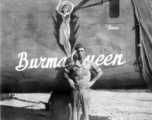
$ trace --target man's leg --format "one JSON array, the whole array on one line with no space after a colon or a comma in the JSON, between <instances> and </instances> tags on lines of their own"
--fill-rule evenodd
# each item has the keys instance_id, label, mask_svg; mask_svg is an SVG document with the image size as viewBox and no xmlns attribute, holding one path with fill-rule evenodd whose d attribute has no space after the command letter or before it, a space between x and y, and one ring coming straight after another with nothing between
<instances>
[{"instance_id":1,"label":"man's leg","mask_svg":"<svg viewBox=\"0 0 152 120\"><path fill-rule=\"evenodd\" d=\"M78 99L79 95L79 91L75 90L73 90L71 91L72 103L72 120L78 120L78 108L79 110L78 106L79 98Z\"/></svg>"},{"instance_id":2,"label":"man's leg","mask_svg":"<svg viewBox=\"0 0 152 120\"><path fill-rule=\"evenodd\" d=\"M81 112L82 114L81 109L82 108L81 105L79 100L79 105L77 115L77 120L80 120L81 116ZM79 97L79 99L80 99L80 98Z\"/></svg>"},{"instance_id":3,"label":"man's leg","mask_svg":"<svg viewBox=\"0 0 152 120\"><path fill-rule=\"evenodd\" d=\"M85 89L81 91L81 103L83 116L83 120L89 120L89 105L90 95L90 91Z\"/></svg>"}]
</instances>

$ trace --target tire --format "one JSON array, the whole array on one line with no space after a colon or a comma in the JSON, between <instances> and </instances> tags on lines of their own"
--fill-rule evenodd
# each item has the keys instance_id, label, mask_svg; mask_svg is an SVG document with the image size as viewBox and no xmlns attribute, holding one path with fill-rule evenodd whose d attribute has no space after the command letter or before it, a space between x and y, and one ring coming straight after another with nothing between
<instances>
[{"instance_id":1,"label":"tire","mask_svg":"<svg viewBox=\"0 0 152 120\"><path fill-rule=\"evenodd\" d=\"M52 101L51 105L52 103L51 107L53 108L51 108L53 116L55 120L72 120L72 108L70 100L70 96L69 98L70 95L66 93L53 93L52 97Z\"/></svg>"}]
</instances>

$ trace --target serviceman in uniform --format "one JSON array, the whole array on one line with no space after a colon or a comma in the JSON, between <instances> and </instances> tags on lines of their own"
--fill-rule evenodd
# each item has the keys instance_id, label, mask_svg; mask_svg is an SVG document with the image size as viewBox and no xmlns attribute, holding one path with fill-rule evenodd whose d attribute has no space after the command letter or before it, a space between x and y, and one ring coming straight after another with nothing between
<instances>
[{"instance_id":1,"label":"serviceman in uniform","mask_svg":"<svg viewBox=\"0 0 152 120\"><path fill-rule=\"evenodd\" d=\"M77 52L77 57L75 60L68 62L68 64L65 68L64 76L68 81L69 85L70 83L71 91L72 109L72 120L79 120L80 118L80 109L82 110L82 114L83 120L89 120L89 103L90 97L89 92L90 94L90 88L101 76L103 74L101 68L100 68L93 62L89 60L85 59L85 49L83 45L82 44L78 44L75 46L76 54ZM94 70L96 74L95 75L93 78L91 76L91 71L92 71ZM92 80L90 79L92 78Z\"/></svg>"}]
</instances>

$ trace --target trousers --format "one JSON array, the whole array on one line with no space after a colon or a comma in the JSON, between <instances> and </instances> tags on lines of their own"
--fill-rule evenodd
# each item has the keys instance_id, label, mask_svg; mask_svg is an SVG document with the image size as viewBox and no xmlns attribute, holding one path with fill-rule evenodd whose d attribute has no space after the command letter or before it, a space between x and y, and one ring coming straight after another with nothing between
<instances>
[{"instance_id":1,"label":"trousers","mask_svg":"<svg viewBox=\"0 0 152 120\"><path fill-rule=\"evenodd\" d=\"M82 120L89 120L89 108L90 94L90 90L88 89L80 89L78 90L73 90L71 91L72 103L72 120L80 120L81 116L81 110L82 112Z\"/></svg>"}]
</instances>

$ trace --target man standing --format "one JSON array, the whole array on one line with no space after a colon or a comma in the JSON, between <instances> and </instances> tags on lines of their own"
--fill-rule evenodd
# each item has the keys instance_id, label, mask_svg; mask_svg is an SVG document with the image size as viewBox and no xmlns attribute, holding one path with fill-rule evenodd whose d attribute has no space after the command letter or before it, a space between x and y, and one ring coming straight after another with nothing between
<instances>
[{"instance_id":1,"label":"man standing","mask_svg":"<svg viewBox=\"0 0 152 120\"><path fill-rule=\"evenodd\" d=\"M70 61L65 69L64 76L68 81L72 90L71 89L72 107L73 116L72 114L72 120L79 120L80 118L80 113L79 115L80 108L82 109L83 119L84 120L89 120L89 101L90 97L89 95L90 91L90 87L100 78L102 74L102 70L94 63L92 61L88 60L85 59L85 49L83 45L81 44L77 44L75 47L75 49L77 53L77 59L73 61ZM97 73L91 81L91 72L93 70Z\"/></svg>"}]
</instances>

